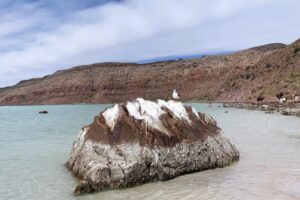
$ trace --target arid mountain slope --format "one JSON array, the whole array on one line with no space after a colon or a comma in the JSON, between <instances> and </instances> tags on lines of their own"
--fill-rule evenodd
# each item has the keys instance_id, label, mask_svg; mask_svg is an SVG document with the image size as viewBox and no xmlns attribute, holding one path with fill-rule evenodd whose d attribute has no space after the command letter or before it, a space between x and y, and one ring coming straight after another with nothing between
<instances>
[{"instance_id":1,"label":"arid mountain slope","mask_svg":"<svg viewBox=\"0 0 300 200\"><path fill-rule=\"evenodd\" d=\"M258 96L263 96L265 101L272 101L276 100L276 95L281 92L285 94L293 95L299 91L300 85L300 42L298 41L288 46L281 44L272 44L253 48L235 53L230 55L216 56L210 56L198 59L170 61L146 64L124 63L103 63L76 67L71 69L59 71L51 75L42 78L23 81L14 86L0 89L0 105L41 104L91 103L97 103L118 102L141 97L148 99L155 99L159 98L166 99L170 98L173 89L176 88L181 95L182 100L201 101L256 101Z\"/></svg>"},{"instance_id":2,"label":"arid mountain slope","mask_svg":"<svg viewBox=\"0 0 300 200\"><path fill-rule=\"evenodd\" d=\"M262 100L274 102L283 96L291 100L300 95L300 40L299 40L290 45L264 57L254 64L247 66L245 70L239 73L227 80L227 83L232 85L229 91L226 92L219 96L220 99L236 101L256 101L258 98Z\"/></svg>"}]
</instances>

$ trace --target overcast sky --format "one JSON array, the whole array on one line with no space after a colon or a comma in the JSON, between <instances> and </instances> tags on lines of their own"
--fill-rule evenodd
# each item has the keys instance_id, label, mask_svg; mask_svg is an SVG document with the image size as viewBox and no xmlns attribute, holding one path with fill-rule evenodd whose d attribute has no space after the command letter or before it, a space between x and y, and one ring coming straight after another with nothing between
<instances>
[{"instance_id":1,"label":"overcast sky","mask_svg":"<svg viewBox=\"0 0 300 200\"><path fill-rule=\"evenodd\" d=\"M0 87L16 84L20 80L43 76L59 69L68 68L75 65L87 64L106 61L139 61L168 56L198 54L212 52L233 51L273 42L290 43L300 37L300 0L294 0L147 0L0 0Z\"/></svg>"}]
</instances>

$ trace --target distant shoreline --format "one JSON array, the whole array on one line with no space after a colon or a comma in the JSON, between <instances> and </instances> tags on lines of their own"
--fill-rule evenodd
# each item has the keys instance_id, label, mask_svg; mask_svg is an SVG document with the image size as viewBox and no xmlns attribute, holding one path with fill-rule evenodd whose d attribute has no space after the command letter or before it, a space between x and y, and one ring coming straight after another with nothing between
<instances>
[{"instance_id":1,"label":"distant shoreline","mask_svg":"<svg viewBox=\"0 0 300 200\"><path fill-rule=\"evenodd\" d=\"M276 102L266 103L268 102L263 102L259 103L227 103L223 104L223 107L229 107L242 109L253 110L257 110L265 112L266 114L279 113L283 115L296 116L300 117L300 103L287 103L283 104Z\"/></svg>"},{"instance_id":2,"label":"distant shoreline","mask_svg":"<svg viewBox=\"0 0 300 200\"><path fill-rule=\"evenodd\" d=\"M234 108L250 110L256 110L265 112L266 114L279 113L285 115L297 116L300 117L300 103L293 103L291 102L282 104L277 102L233 102L213 101L186 101L181 103L190 103L209 104L207 105L214 104L223 104L219 107L230 108ZM23 107L23 106L27 107L34 106L38 107L47 106L74 106L87 105L85 106L92 105L106 105L108 106L113 104L120 103L118 102L114 103L86 103L64 104L37 104L27 105L29 104L23 105L0 105L0 107Z\"/></svg>"}]
</instances>

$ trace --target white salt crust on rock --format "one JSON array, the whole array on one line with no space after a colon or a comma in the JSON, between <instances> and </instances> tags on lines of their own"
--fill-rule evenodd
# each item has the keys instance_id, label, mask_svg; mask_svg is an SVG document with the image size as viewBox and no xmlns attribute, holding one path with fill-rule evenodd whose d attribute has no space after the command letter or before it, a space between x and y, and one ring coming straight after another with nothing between
<instances>
[{"instance_id":1,"label":"white salt crust on rock","mask_svg":"<svg viewBox=\"0 0 300 200\"><path fill-rule=\"evenodd\" d=\"M161 124L160 117L161 115L167 113L163 109L164 107L170 110L175 117L180 120L185 120L190 122L189 117L182 103L171 100L167 101L162 100L158 100L157 103L150 101L145 100L141 98L137 98L136 100L131 102L127 102L126 107L129 113L129 115L133 117L138 120L142 120L150 126L159 130L163 129L163 125ZM119 109L118 103L111 108L105 110L102 114L104 117L106 122L113 131L114 126L119 114ZM197 112L193 107L193 112L198 116Z\"/></svg>"},{"instance_id":2,"label":"white salt crust on rock","mask_svg":"<svg viewBox=\"0 0 300 200\"><path fill-rule=\"evenodd\" d=\"M107 109L100 114L91 125L83 128L73 146L67 166L80 181L74 192L78 194L116 188L129 187L155 181L162 181L171 179L182 174L190 173L208 169L227 166L239 158L239 152L221 132L213 118L197 112L194 108L188 107L179 102L158 100L157 102L148 101L139 98L133 101L115 105Z\"/></svg>"}]
</instances>

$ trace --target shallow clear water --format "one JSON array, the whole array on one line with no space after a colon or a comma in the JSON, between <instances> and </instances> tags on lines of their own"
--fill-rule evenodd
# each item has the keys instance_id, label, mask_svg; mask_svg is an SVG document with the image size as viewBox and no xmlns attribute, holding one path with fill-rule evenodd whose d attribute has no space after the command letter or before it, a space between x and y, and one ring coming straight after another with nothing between
<instances>
[{"instance_id":1,"label":"shallow clear water","mask_svg":"<svg viewBox=\"0 0 300 200\"><path fill-rule=\"evenodd\" d=\"M193 104L199 111L208 113L215 118L224 132L239 149L241 156L240 161L226 168L206 171L187 175L165 182L152 183L133 188L107 191L99 193L77 197L71 194L77 183L63 165L67 159L71 149L72 143L81 127L90 123L95 115L109 105L84 105L0 107L0 199L26 200L61 199L65 200L72 199L86 200L115 199L228 199L300 199L300 118L284 116L277 114L266 114L262 112L223 108L218 108L215 104L212 108L204 104ZM39 110L49 110L49 115L37 115ZM223 113L226 109L230 113Z\"/></svg>"}]
</instances>

